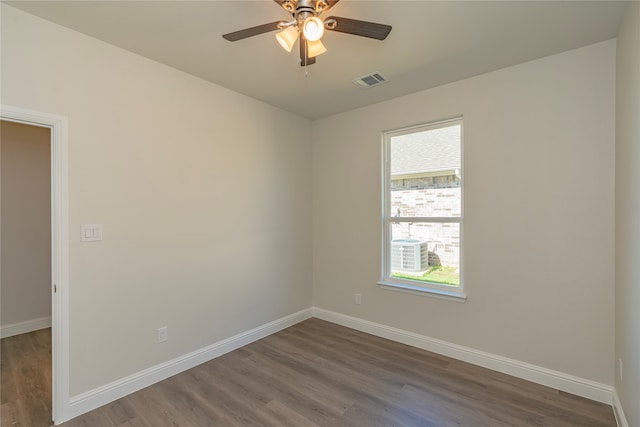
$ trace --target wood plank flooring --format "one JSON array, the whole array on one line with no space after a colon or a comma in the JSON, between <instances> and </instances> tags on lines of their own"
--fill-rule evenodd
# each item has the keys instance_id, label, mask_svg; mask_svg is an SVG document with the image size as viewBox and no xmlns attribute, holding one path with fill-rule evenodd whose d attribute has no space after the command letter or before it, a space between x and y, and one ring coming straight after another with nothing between
<instances>
[{"instance_id":1,"label":"wood plank flooring","mask_svg":"<svg viewBox=\"0 0 640 427\"><path fill-rule=\"evenodd\" d=\"M491 427L508 426L616 426L611 407L499 373L315 319L310 319L292 327L175 376L65 423L64 427L128 427L189 426L244 427L249 426L300 427L455 426Z\"/></svg>"},{"instance_id":2,"label":"wood plank flooring","mask_svg":"<svg viewBox=\"0 0 640 427\"><path fill-rule=\"evenodd\" d=\"M0 339L0 427L42 427L51 425L52 413L51 402L51 327L29 333Z\"/></svg>"}]
</instances>

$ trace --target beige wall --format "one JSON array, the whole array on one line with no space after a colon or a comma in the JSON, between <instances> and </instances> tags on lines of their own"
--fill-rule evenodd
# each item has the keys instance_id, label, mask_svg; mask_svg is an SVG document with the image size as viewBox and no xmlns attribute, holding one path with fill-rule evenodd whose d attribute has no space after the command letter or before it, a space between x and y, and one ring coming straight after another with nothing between
<instances>
[{"instance_id":1,"label":"beige wall","mask_svg":"<svg viewBox=\"0 0 640 427\"><path fill-rule=\"evenodd\" d=\"M623 377L621 380L617 369L615 385L629 426L640 426L640 230L640 3L633 1L627 12L619 34L617 48L616 159L616 341L615 361L623 360Z\"/></svg>"},{"instance_id":2,"label":"beige wall","mask_svg":"<svg viewBox=\"0 0 640 427\"><path fill-rule=\"evenodd\" d=\"M615 44L613 40L516 66L313 122L313 300L315 306L600 382L613 385L614 311L614 149ZM463 271L468 300L463 304L379 288L381 232L381 131L464 115L465 219L464 226ZM354 305L355 293L362 293L363 305Z\"/></svg>"},{"instance_id":3,"label":"beige wall","mask_svg":"<svg viewBox=\"0 0 640 427\"><path fill-rule=\"evenodd\" d=\"M1 172L1 289L1 315L0 324L4 327L17 323L30 321L51 316L51 214L50 129L2 121L0 122Z\"/></svg>"},{"instance_id":4,"label":"beige wall","mask_svg":"<svg viewBox=\"0 0 640 427\"><path fill-rule=\"evenodd\" d=\"M74 396L311 306L310 200L310 121L19 11L2 4L2 104L67 116L69 121L70 333L70 393ZM103 242L80 243L80 226L84 223L104 224ZM156 329L168 325L169 342L156 344Z\"/></svg>"}]
</instances>

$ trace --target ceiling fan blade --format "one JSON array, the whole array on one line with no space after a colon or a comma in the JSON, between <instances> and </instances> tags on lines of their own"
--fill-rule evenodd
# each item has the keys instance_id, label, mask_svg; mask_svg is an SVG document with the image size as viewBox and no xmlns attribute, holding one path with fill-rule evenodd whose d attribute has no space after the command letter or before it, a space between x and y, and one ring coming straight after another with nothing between
<instances>
[{"instance_id":1,"label":"ceiling fan blade","mask_svg":"<svg viewBox=\"0 0 640 427\"><path fill-rule=\"evenodd\" d=\"M249 28L222 35L223 38L229 41L236 41L250 37L280 29L279 24L284 21L278 21Z\"/></svg>"},{"instance_id":2,"label":"ceiling fan blade","mask_svg":"<svg viewBox=\"0 0 640 427\"><path fill-rule=\"evenodd\" d=\"M304 67L305 66L315 64L317 58L313 57L308 57L307 52L308 54L308 48L307 41L303 33L300 33L300 38L299 42L300 48L300 65Z\"/></svg>"},{"instance_id":3,"label":"ceiling fan blade","mask_svg":"<svg viewBox=\"0 0 640 427\"><path fill-rule=\"evenodd\" d=\"M336 24L333 28L327 27L328 30L361 36L380 40L384 40L390 32L392 28L390 25L376 23L333 16L325 19L325 22L329 20L335 20Z\"/></svg>"}]
</instances>

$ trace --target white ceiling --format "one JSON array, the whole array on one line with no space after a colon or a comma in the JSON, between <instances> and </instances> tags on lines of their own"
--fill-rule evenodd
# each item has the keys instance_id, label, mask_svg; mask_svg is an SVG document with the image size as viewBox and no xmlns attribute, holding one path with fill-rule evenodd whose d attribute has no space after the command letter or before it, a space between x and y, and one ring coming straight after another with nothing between
<instances>
[{"instance_id":1,"label":"white ceiling","mask_svg":"<svg viewBox=\"0 0 640 427\"><path fill-rule=\"evenodd\" d=\"M273 105L311 119L323 117L564 51L616 37L627 3L614 1L342 1L324 16L331 15L389 24L394 28L385 42L328 31L322 39L329 52L317 57L317 64L308 67L308 76L299 64L297 52L287 53L276 43L274 32L235 42L223 40L222 34L273 21L286 20L290 16L273 1L6 1L12 6ZM382 73L390 82L368 89L362 89L352 83L352 79L376 71Z\"/></svg>"}]
</instances>

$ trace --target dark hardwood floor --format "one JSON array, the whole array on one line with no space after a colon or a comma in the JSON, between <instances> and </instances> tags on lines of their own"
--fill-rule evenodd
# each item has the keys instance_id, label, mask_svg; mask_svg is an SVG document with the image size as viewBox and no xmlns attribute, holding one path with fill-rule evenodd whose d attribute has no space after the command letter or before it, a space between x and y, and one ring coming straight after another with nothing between
<instances>
[{"instance_id":1,"label":"dark hardwood floor","mask_svg":"<svg viewBox=\"0 0 640 427\"><path fill-rule=\"evenodd\" d=\"M4 338L0 342L0 427L40 427L52 425L51 390L51 329L47 328L30 333Z\"/></svg>"},{"instance_id":2,"label":"dark hardwood floor","mask_svg":"<svg viewBox=\"0 0 640 427\"><path fill-rule=\"evenodd\" d=\"M292 327L163 381L63 424L68 427L238 426L310 427L449 426L497 427L502 426L616 426L611 406L602 404L482 368L315 319L310 319ZM2 415L4 419L5 405L3 397ZM34 427L45 424L22 424ZM3 354L3 376L5 367Z\"/></svg>"}]
</instances>

